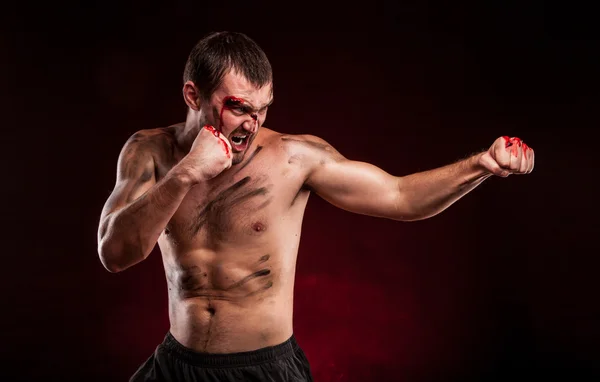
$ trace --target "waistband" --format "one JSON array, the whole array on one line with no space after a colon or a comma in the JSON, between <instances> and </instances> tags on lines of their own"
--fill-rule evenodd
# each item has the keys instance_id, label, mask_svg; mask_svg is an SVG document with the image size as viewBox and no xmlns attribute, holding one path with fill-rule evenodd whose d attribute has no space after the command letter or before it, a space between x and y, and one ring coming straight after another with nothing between
<instances>
[{"instance_id":1,"label":"waistband","mask_svg":"<svg viewBox=\"0 0 600 382\"><path fill-rule=\"evenodd\" d=\"M166 349L185 362L200 367L239 367L256 365L291 356L300 348L293 334L289 339L280 344L251 351L243 352L219 354L198 352L190 349L184 346L175 339L168 331L162 344Z\"/></svg>"}]
</instances>

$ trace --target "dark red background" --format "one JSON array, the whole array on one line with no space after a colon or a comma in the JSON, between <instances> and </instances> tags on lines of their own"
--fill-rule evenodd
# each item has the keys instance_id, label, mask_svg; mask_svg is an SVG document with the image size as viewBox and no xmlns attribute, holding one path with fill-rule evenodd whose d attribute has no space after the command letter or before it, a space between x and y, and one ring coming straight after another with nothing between
<instances>
[{"instance_id":1,"label":"dark red background","mask_svg":"<svg viewBox=\"0 0 600 382\"><path fill-rule=\"evenodd\" d=\"M441 215L421 222L403 223L355 215L334 208L313 195L307 208L298 262L295 302L295 332L312 365L316 381L434 381L597 380L600 375L600 334L598 300L598 152L592 129L598 124L599 52L597 21L591 8L570 2L557 5L541 2L454 2L450 5L410 2L402 5L367 2L360 5L298 2L269 6L233 1L207 6L194 1L154 5L113 1L93 4L35 5L23 3L2 9L1 62L2 115L3 297L0 380L124 381L150 354L168 329L165 279L157 249L147 261L121 274L110 274L102 268L95 249L99 213L114 184L116 160L123 143L134 131L181 122L186 116L181 94L181 74L189 50L204 33L217 30L245 31L264 48L274 67L276 99L265 126L287 133L309 133L323 137L349 158L371 162L399 176L444 165L487 147L500 135L520 136L536 150L536 169L531 175L491 179Z\"/></svg>"}]
</instances>

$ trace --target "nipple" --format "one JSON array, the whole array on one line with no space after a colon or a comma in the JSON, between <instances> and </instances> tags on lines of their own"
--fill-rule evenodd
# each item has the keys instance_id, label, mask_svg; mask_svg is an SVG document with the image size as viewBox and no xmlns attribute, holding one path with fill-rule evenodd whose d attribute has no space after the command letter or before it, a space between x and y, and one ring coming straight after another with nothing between
<instances>
[{"instance_id":1,"label":"nipple","mask_svg":"<svg viewBox=\"0 0 600 382\"><path fill-rule=\"evenodd\" d=\"M262 232L266 230L266 226L263 224L259 222L256 222L252 224L252 229L256 232Z\"/></svg>"}]
</instances>

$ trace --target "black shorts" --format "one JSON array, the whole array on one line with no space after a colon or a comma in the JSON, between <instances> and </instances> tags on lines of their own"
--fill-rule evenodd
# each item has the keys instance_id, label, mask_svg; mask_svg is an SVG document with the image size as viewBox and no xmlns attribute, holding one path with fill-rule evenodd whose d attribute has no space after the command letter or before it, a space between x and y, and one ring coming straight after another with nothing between
<instances>
[{"instance_id":1,"label":"black shorts","mask_svg":"<svg viewBox=\"0 0 600 382\"><path fill-rule=\"evenodd\" d=\"M153 354L136 372L130 379L130 382L153 381L218 382L225 381L300 382L313 381L308 360L296 341L293 334L285 343L274 346L246 352L223 354L199 353L186 348L168 332L163 342L158 346Z\"/></svg>"}]
</instances>

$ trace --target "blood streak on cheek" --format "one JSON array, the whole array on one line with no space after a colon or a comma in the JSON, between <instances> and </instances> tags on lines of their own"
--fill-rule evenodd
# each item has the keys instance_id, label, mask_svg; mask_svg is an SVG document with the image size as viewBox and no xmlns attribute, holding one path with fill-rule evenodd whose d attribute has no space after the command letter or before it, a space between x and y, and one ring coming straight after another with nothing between
<instances>
[{"instance_id":1,"label":"blood streak on cheek","mask_svg":"<svg viewBox=\"0 0 600 382\"><path fill-rule=\"evenodd\" d=\"M226 96L222 101L223 106L222 107L220 114L220 130L223 131L223 114L225 110L231 109L240 105L244 103L244 100L236 97L234 96Z\"/></svg>"}]
</instances>

